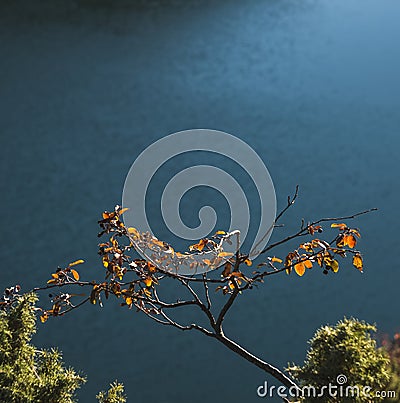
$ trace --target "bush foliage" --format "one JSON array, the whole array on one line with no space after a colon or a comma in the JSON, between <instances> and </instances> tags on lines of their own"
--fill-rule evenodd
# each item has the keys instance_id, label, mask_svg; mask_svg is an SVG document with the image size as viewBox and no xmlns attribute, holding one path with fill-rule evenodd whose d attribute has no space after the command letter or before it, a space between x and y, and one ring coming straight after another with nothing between
<instances>
[{"instance_id":1,"label":"bush foliage","mask_svg":"<svg viewBox=\"0 0 400 403\"><path fill-rule=\"evenodd\" d=\"M31 340L36 331L36 311L35 304L38 298L33 294L26 294L21 296L6 310L0 310L0 403L76 403L75 391L85 382L85 377L74 370L65 366L62 360L62 354L56 349L46 350L37 348L31 344ZM114 382L108 392L101 392L97 397L100 403L126 403L123 393L123 385Z\"/></svg>"},{"instance_id":2,"label":"bush foliage","mask_svg":"<svg viewBox=\"0 0 400 403\"><path fill-rule=\"evenodd\" d=\"M306 402L325 402L329 403L344 402L366 403L384 401L384 398L365 396L361 392L365 386L370 386L371 392L376 391L388 390L389 385L392 375L389 356L383 348L378 348L377 343L371 336L376 330L375 326L355 319L345 319L332 326L324 326L320 328L309 342L310 346L303 366L292 365L288 369L292 376L299 381L300 385L308 385L313 386L318 390L329 383L338 386L338 375L344 375L347 379L342 382L344 389L348 386L357 387L360 392L359 396L348 393L349 396L335 397L329 396L322 398L307 397Z\"/></svg>"}]
</instances>

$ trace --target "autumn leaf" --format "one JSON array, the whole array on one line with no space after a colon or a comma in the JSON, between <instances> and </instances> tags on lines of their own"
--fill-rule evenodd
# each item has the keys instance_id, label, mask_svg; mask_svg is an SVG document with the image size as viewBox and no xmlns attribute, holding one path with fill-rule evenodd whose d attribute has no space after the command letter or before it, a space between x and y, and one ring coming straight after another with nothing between
<instances>
[{"instance_id":1,"label":"autumn leaf","mask_svg":"<svg viewBox=\"0 0 400 403\"><path fill-rule=\"evenodd\" d=\"M224 235L227 233L224 231L220 231L222 230L218 231L214 234L217 235Z\"/></svg>"},{"instance_id":2,"label":"autumn leaf","mask_svg":"<svg viewBox=\"0 0 400 403\"><path fill-rule=\"evenodd\" d=\"M274 256L274 257L271 258L271 262L273 262L282 263L282 259L278 258Z\"/></svg>"},{"instance_id":3,"label":"autumn leaf","mask_svg":"<svg viewBox=\"0 0 400 403\"><path fill-rule=\"evenodd\" d=\"M231 257L233 254L234 253L228 252L220 252L218 255L218 257Z\"/></svg>"},{"instance_id":4,"label":"autumn leaf","mask_svg":"<svg viewBox=\"0 0 400 403\"><path fill-rule=\"evenodd\" d=\"M126 297L125 301L127 305L131 306L133 302L132 298L130 297Z\"/></svg>"},{"instance_id":5,"label":"autumn leaf","mask_svg":"<svg viewBox=\"0 0 400 403\"><path fill-rule=\"evenodd\" d=\"M363 272L363 261L362 256L358 253L353 256L353 266L359 270L361 272Z\"/></svg>"},{"instance_id":6,"label":"autumn leaf","mask_svg":"<svg viewBox=\"0 0 400 403\"><path fill-rule=\"evenodd\" d=\"M306 259L308 260L303 261L303 265L304 264L306 268L311 269L313 265L311 261L312 260Z\"/></svg>"},{"instance_id":7,"label":"autumn leaf","mask_svg":"<svg viewBox=\"0 0 400 403\"><path fill-rule=\"evenodd\" d=\"M71 268L71 273L76 281L79 281L80 277L78 272L76 270L72 269Z\"/></svg>"},{"instance_id":8,"label":"autumn leaf","mask_svg":"<svg viewBox=\"0 0 400 403\"><path fill-rule=\"evenodd\" d=\"M201 239L199 242L199 243L189 246L189 250L194 251L192 250L202 251L208 242L208 240L206 239Z\"/></svg>"},{"instance_id":9,"label":"autumn leaf","mask_svg":"<svg viewBox=\"0 0 400 403\"><path fill-rule=\"evenodd\" d=\"M306 270L306 267L303 262L299 262L295 264L294 267L295 272L300 276L303 276Z\"/></svg>"},{"instance_id":10,"label":"autumn leaf","mask_svg":"<svg viewBox=\"0 0 400 403\"><path fill-rule=\"evenodd\" d=\"M49 317L47 312L44 312L40 317L41 323L45 323L48 319Z\"/></svg>"},{"instance_id":11,"label":"autumn leaf","mask_svg":"<svg viewBox=\"0 0 400 403\"><path fill-rule=\"evenodd\" d=\"M72 267L76 265L84 263L84 260L80 259L78 260L77 260L69 264L68 267Z\"/></svg>"},{"instance_id":12,"label":"autumn leaf","mask_svg":"<svg viewBox=\"0 0 400 403\"><path fill-rule=\"evenodd\" d=\"M338 272L339 268L339 264L337 260L333 259L330 259L330 260L326 262L326 265L331 268L334 273Z\"/></svg>"},{"instance_id":13,"label":"autumn leaf","mask_svg":"<svg viewBox=\"0 0 400 403\"><path fill-rule=\"evenodd\" d=\"M356 246L357 240L354 235L350 234L351 235L346 235L344 236L344 240L345 244L347 244L350 248L354 248Z\"/></svg>"},{"instance_id":14,"label":"autumn leaf","mask_svg":"<svg viewBox=\"0 0 400 403\"><path fill-rule=\"evenodd\" d=\"M221 272L221 276L226 277L228 277L229 276L231 271L232 266L229 262L225 264L225 267L222 273Z\"/></svg>"},{"instance_id":15,"label":"autumn leaf","mask_svg":"<svg viewBox=\"0 0 400 403\"><path fill-rule=\"evenodd\" d=\"M244 261L247 266L251 266L252 264L252 260L251 260L248 258Z\"/></svg>"},{"instance_id":16,"label":"autumn leaf","mask_svg":"<svg viewBox=\"0 0 400 403\"><path fill-rule=\"evenodd\" d=\"M153 279L150 277L145 277L147 278L143 279L144 284L145 282L146 287L151 287L151 286L153 283Z\"/></svg>"},{"instance_id":17,"label":"autumn leaf","mask_svg":"<svg viewBox=\"0 0 400 403\"><path fill-rule=\"evenodd\" d=\"M129 208L123 208L119 210L118 211L118 215L121 215L125 213L125 212L129 210Z\"/></svg>"},{"instance_id":18,"label":"autumn leaf","mask_svg":"<svg viewBox=\"0 0 400 403\"><path fill-rule=\"evenodd\" d=\"M153 273L157 271L156 266L148 261L147 264L147 268L150 273Z\"/></svg>"},{"instance_id":19,"label":"autumn leaf","mask_svg":"<svg viewBox=\"0 0 400 403\"><path fill-rule=\"evenodd\" d=\"M361 235L358 229L350 229L350 232L354 234L359 238L361 238Z\"/></svg>"},{"instance_id":20,"label":"autumn leaf","mask_svg":"<svg viewBox=\"0 0 400 403\"><path fill-rule=\"evenodd\" d=\"M53 284L57 282L57 279L53 278L49 280L48 279L47 284Z\"/></svg>"},{"instance_id":21,"label":"autumn leaf","mask_svg":"<svg viewBox=\"0 0 400 403\"><path fill-rule=\"evenodd\" d=\"M92 304L96 304L97 299L99 296L99 285L94 285L90 295L90 301Z\"/></svg>"},{"instance_id":22,"label":"autumn leaf","mask_svg":"<svg viewBox=\"0 0 400 403\"><path fill-rule=\"evenodd\" d=\"M128 233L133 235L134 236L138 238L140 237L139 231L135 228L133 227L129 227L128 229Z\"/></svg>"},{"instance_id":23,"label":"autumn leaf","mask_svg":"<svg viewBox=\"0 0 400 403\"><path fill-rule=\"evenodd\" d=\"M344 223L332 223L331 226L333 228L340 228L338 229L342 231L346 229L347 229L347 225Z\"/></svg>"}]
</instances>

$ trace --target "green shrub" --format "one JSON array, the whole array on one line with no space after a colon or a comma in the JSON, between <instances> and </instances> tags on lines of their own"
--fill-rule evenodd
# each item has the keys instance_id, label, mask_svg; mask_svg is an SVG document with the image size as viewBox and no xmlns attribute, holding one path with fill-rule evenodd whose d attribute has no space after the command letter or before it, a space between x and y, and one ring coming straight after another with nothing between
<instances>
[{"instance_id":1,"label":"green shrub","mask_svg":"<svg viewBox=\"0 0 400 403\"><path fill-rule=\"evenodd\" d=\"M3 303L6 307L0 311L0 403L76 403L75 391L85 382L85 377L77 373L74 369L65 367L62 359L62 355L57 349L45 350L36 348L31 342L32 337L36 330L36 312L35 304L38 298L33 294L26 294L17 298L15 302L7 304ZM123 393L123 385L115 382L108 392L101 392L97 397L100 403L125 403L126 399Z\"/></svg>"},{"instance_id":2,"label":"green shrub","mask_svg":"<svg viewBox=\"0 0 400 403\"><path fill-rule=\"evenodd\" d=\"M10 403L29 403L33 402L50 403L75 403L74 392L85 382L85 378L77 373L73 369L64 367L61 353L54 349L50 350L38 350L30 343L32 336L36 331L35 321L35 304L37 297L30 293L19 298L16 304L10 307L8 311L0 311L0 401Z\"/></svg>"},{"instance_id":3,"label":"green shrub","mask_svg":"<svg viewBox=\"0 0 400 403\"><path fill-rule=\"evenodd\" d=\"M308 397L303 400L309 402L327 402L331 403L342 402L354 402L359 403L366 402L381 402L383 398L366 396L361 392L365 386L371 387L371 392L376 391L387 390L391 377L390 361L388 355L382 348L378 348L375 340L371 337L371 333L376 331L375 326L353 319L345 319L334 326L325 326L319 329L309 342L310 346L303 366L292 365L288 369L291 375L298 381L301 386L310 385L319 390L330 383L334 385L341 385L337 381L338 375L345 375L348 379L343 385L344 390L347 386L357 387L360 392L359 396L344 392L342 396L333 397L325 393L323 398Z\"/></svg>"}]
</instances>

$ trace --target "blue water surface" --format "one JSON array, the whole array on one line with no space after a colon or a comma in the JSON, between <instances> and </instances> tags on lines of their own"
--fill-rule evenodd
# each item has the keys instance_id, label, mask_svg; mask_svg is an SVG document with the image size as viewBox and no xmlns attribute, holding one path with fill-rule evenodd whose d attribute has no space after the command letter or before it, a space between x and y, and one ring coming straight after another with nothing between
<instances>
[{"instance_id":1,"label":"blue water surface","mask_svg":"<svg viewBox=\"0 0 400 403\"><path fill-rule=\"evenodd\" d=\"M314 0L254 0L250 1L228 0L141 5L122 1L111 6L108 2L2 2L0 8L0 79L1 193L2 229L0 286L20 283L25 290L45 282L54 268L81 257L87 261L80 274L91 280L103 276L97 254L97 220L101 212L120 202L125 176L135 158L152 142L175 131L203 127L226 131L243 139L263 157L275 184L279 207L285 206L286 198L298 183L302 191L296 207L284 220L287 227L275 230L274 239L299 226L300 220L352 213L370 207L379 207L379 212L359 218L355 225L362 229L360 247L364 252L366 268L362 275L345 263L337 275L324 276L315 269L302 277L281 275L267 280L264 286L240 298L227 322L226 333L249 349L280 368L293 361L300 363L304 358L308 340L317 327L349 315L377 323L381 332L393 333L400 325L397 304L400 275L398 264L398 162L400 118L400 24L400 3L395 0ZM49 320L34 339L39 346L59 346L67 363L87 373L89 381L79 393L82 402L94 401L94 394L116 378L125 383L130 402L257 402L256 387L266 379L263 373L215 342L197 334L159 326L111 301L104 309L90 306L60 320ZM189 220L198 210L188 195L182 214ZM275 252L284 257L287 247Z\"/></svg>"}]
</instances>

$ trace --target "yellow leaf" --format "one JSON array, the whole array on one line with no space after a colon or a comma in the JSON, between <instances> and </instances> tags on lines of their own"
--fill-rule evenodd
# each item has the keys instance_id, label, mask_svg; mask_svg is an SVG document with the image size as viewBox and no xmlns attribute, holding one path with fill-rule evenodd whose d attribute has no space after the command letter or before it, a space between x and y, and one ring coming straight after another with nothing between
<instances>
[{"instance_id":1,"label":"yellow leaf","mask_svg":"<svg viewBox=\"0 0 400 403\"><path fill-rule=\"evenodd\" d=\"M48 315L46 311L45 313L42 313L44 314L40 316L40 319L42 323L45 323L48 319Z\"/></svg>"},{"instance_id":2,"label":"yellow leaf","mask_svg":"<svg viewBox=\"0 0 400 403\"><path fill-rule=\"evenodd\" d=\"M47 283L48 284L53 284L57 282L57 280L53 278L53 279L48 280Z\"/></svg>"},{"instance_id":3,"label":"yellow leaf","mask_svg":"<svg viewBox=\"0 0 400 403\"><path fill-rule=\"evenodd\" d=\"M130 306L132 305L133 301L131 297L127 297L125 300L126 304Z\"/></svg>"},{"instance_id":4,"label":"yellow leaf","mask_svg":"<svg viewBox=\"0 0 400 403\"><path fill-rule=\"evenodd\" d=\"M336 244L338 248L342 248L346 246L347 244L345 238L344 234L340 235L336 242Z\"/></svg>"},{"instance_id":5,"label":"yellow leaf","mask_svg":"<svg viewBox=\"0 0 400 403\"><path fill-rule=\"evenodd\" d=\"M76 270L72 269L71 268L71 273L76 281L78 281L80 277L78 272Z\"/></svg>"},{"instance_id":6,"label":"yellow leaf","mask_svg":"<svg viewBox=\"0 0 400 403\"><path fill-rule=\"evenodd\" d=\"M220 252L218 255L218 257L229 257L227 256L231 257L233 254L234 253L227 252Z\"/></svg>"},{"instance_id":7,"label":"yellow leaf","mask_svg":"<svg viewBox=\"0 0 400 403\"><path fill-rule=\"evenodd\" d=\"M331 261L330 260L328 264L332 269L332 271L336 273L337 271L338 273L339 268L339 264L337 260L333 259Z\"/></svg>"},{"instance_id":8,"label":"yellow leaf","mask_svg":"<svg viewBox=\"0 0 400 403\"><path fill-rule=\"evenodd\" d=\"M58 279L58 277L59 277L57 273L53 273L52 276L54 279Z\"/></svg>"},{"instance_id":9,"label":"yellow leaf","mask_svg":"<svg viewBox=\"0 0 400 403\"><path fill-rule=\"evenodd\" d=\"M282 263L282 259L278 258L274 256L274 257L271 258L272 263L273 262Z\"/></svg>"},{"instance_id":10,"label":"yellow leaf","mask_svg":"<svg viewBox=\"0 0 400 403\"><path fill-rule=\"evenodd\" d=\"M303 276L306 270L306 266L302 263L304 262L300 262L296 264L295 263L294 268L295 272L300 276Z\"/></svg>"},{"instance_id":11,"label":"yellow leaf","mask_svg":"<svg viewBox=\"0 0 400 403\"><path fill-rule=\"evenodd\" d=\"M220 231L222 230L218 231L214 234L217 235L223 235L227 233L224 231Z\"/></svg>"},{"instance_id":12,"label":"yellow leaf","mask_svg":"<svg viewBox=\"0 0 400 403\"><path fill-rule=\"evenodd\" d=\"M344 223L335 223L331 224L331 227L334 228L339 228L341 230L345 230L347 227L348 226Z\"/></svg>"},{"instance_id":13,"label":"yellow leaf","mask_svg":"<svg viewBox=\"0 0 400 403\"><path fill-rule=\"evenodd\" d=\"M150 277L146 277L143 281L147 287L150 287L153 283L153 279Z\"/></svg>"},{"instance_id":14,"label":"yellow leaf","mask_svg":"<svg viewBox=\"0 0 400 403\"><path fill-rule=\"evenodd\" d=\"M251 266L252 265L252 261L250 259L246 259L245 262L245 263L247 266Z\"/></svg>"},{"instance_id":15,"label":"yellow leaf","mask_svg":"<svg viewBox=\"0 0 400 403\"><path fill-rule=\"evenodd\" d=\"M163 241L160 241L156 239L153 239L151 242L156 245L161 247L165 247L165 245Z\"/></svg>"},{"instance_id":16,"label":"yellow leaf","mask_svg":"<svg viewBox=\"0 0 400 403\"><path fill-rule=\"evenodd\" d=\"M123 208L119 210L118 213L120 215L124 214L125 212L129 210L129 208Z\"/></svg>"},{"instance_id":17,"label":"yellow leaf","mask_svg":"<svg viewBox=\"0 0 400 403\"><path fill-rule=\"evenodd\" d=\"M80 259L78 260L77 260L69 264L68 267L72 267L76 265L84 263L84 260Z\"/></svg>"},{"instance_id":18,"label":"yellow leaf","mask_svg":"<svg viewBox=\"0 0 400 403\"><path fill-rule=\"evenodd\" d=\"M128 229L128 233L134 237L135 238L140 239L140 235L139 231L135 228L133 227L129 227Z\"/></svg>"},{"instance_id":19,"label":"yellow leaf","mask_svg":"<svg viewBox=\"0 0 400 403\"><path fill-rule=\"evenodd\" d=\"M358 253L353 256L353 266L359 270L361 273L363 270L363 261L362 256Z\"/></svg>"}]
</instances>

